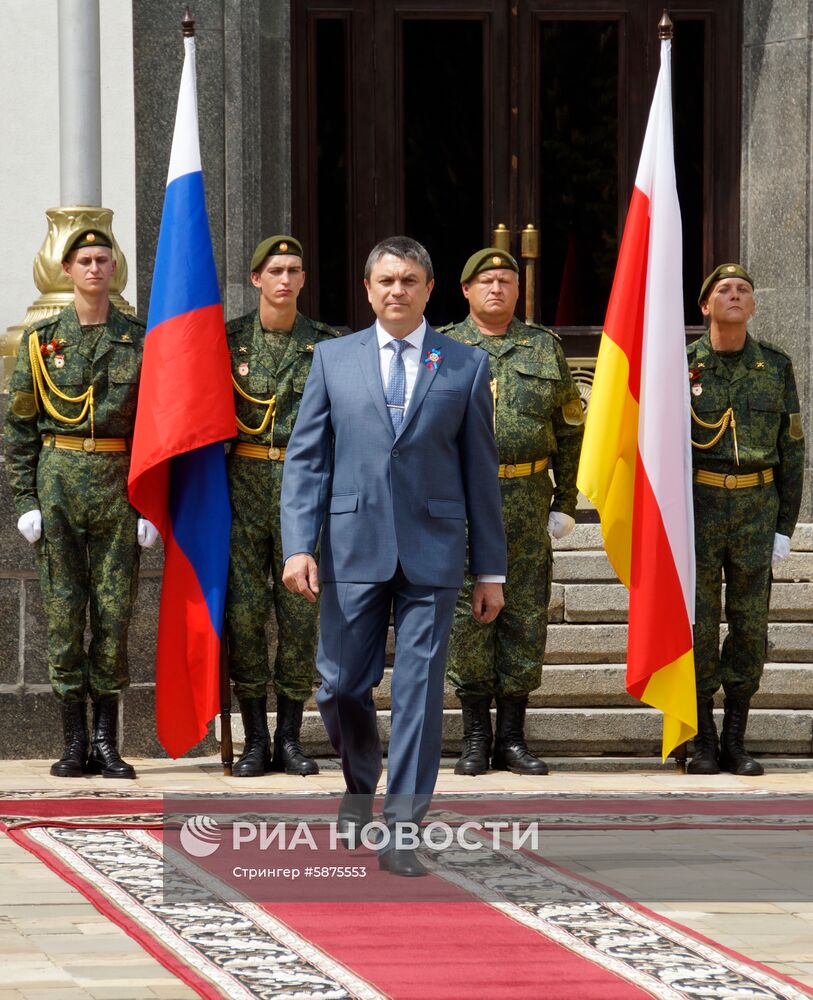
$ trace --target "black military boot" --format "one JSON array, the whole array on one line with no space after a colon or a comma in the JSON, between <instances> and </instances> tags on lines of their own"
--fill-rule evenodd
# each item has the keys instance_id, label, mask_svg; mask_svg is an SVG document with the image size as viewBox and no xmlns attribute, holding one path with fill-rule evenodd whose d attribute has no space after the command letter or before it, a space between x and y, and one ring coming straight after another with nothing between
<instances>
[{"instance_id":1,"label":"black military boot","mask_svg":"<svg viewBox=\"0 0 813 1000\"><path fill-rule=\"evenodd\" d=\"M733 774L741 776L760 776L764 774L764 768L744 749L744 741L750 705L750 700L746 698L735 699L726 697L724 704L724 716L721 740L720 767Z\"/></svg>"},{"instance_id":2,"label":"black military boot","mask_svg":"<svg viewBox=\"0 0 813 1000\"><path fill-rule=\"evenodd\" d=\"M106 778L134 779L136 775L134 768L120 757L117 745L118 695L99 696L93 703L93 736L87 771L91 774L100 774Z\"/></svg>"},{"instance_id":3,"label":"black military boot","mask_svg":"<svg viewBox=\"0 0 813 1000\"><path fill-rule=\"evenodd\" d=\"M463 752L454 769L454 774L476 776L487 772L489 768L489 759L492 747L492 728L490 710L491 697L461 698L464 739Z\"/></svg>"},{"instance_id":4,"label":"black military boot","mask_svg":"<svg viewBox=\"0 0 813 1000\"><path fill-rule=\"evenodd\" d=\"M697 709L698 731L694 739L694 753L691 761L687 767L687 773L692 774L711 775L720 774L718 737L713 715L713 698L697 698Z\"/></svg>"},{"instance_id":5,"label":"black military boot","mask_svg":"<svg viewBox=\"0 0 813 1000\"><path fill-rule=\"evenodd\" d=\"M548 774L548 768L545 762L530 752L525 742L524 733L524 723L528 697L523 696L518 698L496 697L496 733L492 763L493 768L499 770L507 770L513 773L543 776Z\"/></svg>"},{"instance_id":6,"label":"black military boot","mask_svg":"<svg viewBox=\"0 0 813 1000\"><path fill-rule=\"evenodd\" d=\"M271 769L270 739L267 721L267 698L263 696L258 698L238 698L244 729L244 751L232 767L232 777L261 777Z\"/></svg>"},{"instance_id":7,"label":"black military boot","mask_svg":"<svg viewBox=\"0 0 813 1000\"><path fill-rule=\"evenodd\" d=\"M306 755L299 741L302 722L304 702L292 700L281 694L277 694L277 722L273 742L274 752L270 770L303 776L318 774L319 770L316 760Z\"/></svg>"},{"instance_id":8,"label":"black military boot","mask_svg":"<svg viewBox=\"0 0 813 1000\"><path fill-rule=\"evenodd\" d=\"M61 711L65 744L62 757L51 766L49 773L53 776L69 778L82 777L86 772L89 748L89 742L87 726L86 703L84 699L81 701L61 702Z\"/></svg>"}]
</instances>

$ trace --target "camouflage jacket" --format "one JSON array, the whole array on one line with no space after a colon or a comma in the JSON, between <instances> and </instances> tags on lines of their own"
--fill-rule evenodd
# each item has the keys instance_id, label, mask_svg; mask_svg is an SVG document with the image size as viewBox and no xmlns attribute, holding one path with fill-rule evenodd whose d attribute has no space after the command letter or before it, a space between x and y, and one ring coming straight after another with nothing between
<instances>
[{"instance_id":1,"label":"camouflage jacket","mask_svg":"<svg viewBox=\"0 0 813 1000\"><path fill-rule=\"evenodd\" d=\"M248 395L260 401L276 397L274 421L269 421L262 434L250 435L239 429L236 440L281 447L287 446L296 418L313 357L314 346L319 341L339 336L338 332L320 322L309 319L298 312L281 359L276 365L266 339L268 335L260 325L259 310L254 311L227 323L227 338L234 382ZM251 429L261 426L268 406L248 401L235 389L235 406L238 419Z\"/></svg>"},{"instance_id":2,"label":"camouflage jacket","mask_svg":"<svg viewBox=\"0 0 813 1000\"><path fill-rule=\"evenodd\" d=\"M732 366L714 351L708 332L687 347L692 410L693 466L711 471L734 473L773 468L780 499L777 532L790 536L794 529L801 502L804 465L804 440L799 401L791 361L783 351L748 335L740 359ZM701 446L713 440L719 431L697 423L716 424L729 408L733 409L739 467L735 456L733 432L730 425L716 443L705 449Z\"/></svg>"},{"instance_id":3,"label":"camouflage jacket","mask_svg":"<svg viewBox=\"0 0 813 1000\"><path fill-rule=\"evenodd\" d=\"M551 509L574 515L577 497L576 478L583 432L584 417L579 392L574 382L558 337L544 327L525 324L514 317L505 336L484 336L470 316L460 324L444 327L442 332L460 341L480 347L488 353L495 405L495 431L501 463L523 463L549 457L556 484Z\"/></svg>"},{"instance_id":4,"label":"camouflage jacket","mask_svg":"<svg viewBox=\"0 0 813 1000\"><path fill-rule=\"evenodd\" d=\"M39 507L36 484L37 466L44 433L83 437L91 437L91 421L89 411L80 423L68 424L50 415L34 394L34 384L29 353L29 338L34 331L42 348L53 343L53 351L43 353L46 369L53 384L63 393L72 397L81 396L92 384L94 392L94 435L98 437L131 437L135 421L145 330L143 321L121 312L111 304L106 324L84 327L80 323L72 303L56 316L43 320L24 332L9 389L10 396L5 428L5 464L17 511L21 514ZM81 413L83 404L66 402L46 388L48 398L60 415L73 419Z\"/></svg>"}]
</instances>

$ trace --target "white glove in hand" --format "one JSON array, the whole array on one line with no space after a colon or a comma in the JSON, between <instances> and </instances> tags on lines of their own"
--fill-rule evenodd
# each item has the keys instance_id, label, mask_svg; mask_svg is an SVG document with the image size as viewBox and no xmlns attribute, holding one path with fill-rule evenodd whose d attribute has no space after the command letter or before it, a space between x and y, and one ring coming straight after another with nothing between
<instances>
[{"instance_id":1,"label":"white glove in hand","mask_svg":"<svg viewBox=\"0 0 813 1000\"><path fill-rule=\"evenodd\" d=\"M575 525L575 519L569 515L556 511L550 511L547 528L549 533L552 538L559 539L566 537L573 529Z\"/></svg>"},{"instance_id":2,"label":"white glove in hand","mask_svg":"<svg viewBox=\"0 0 813 1000\"><path fill-rule=\"evenodd\" d=\"M20 516L17 523L17 528L22 535L29 543L33 543L39 540L42 534L42 515L40 510L34 509Z\"/></svg>"},{"instance_id":3,"label":"white glove in hand","mask_svg":"<svg viewBox=\"0 0 813 1000\"><path fill-rule=\"evenodd\" d=\"M139 518L137 524L137 536L138 544L144 548L151 548L157 539L158 535L158 529L148 520L143 518Z\"/></svg>"},{"instance_id":4,"label":"white glove in hand","mask_svg":"<svg viewBox=\"0 0 813 1000\"><path fill-rule=\"evenodd\" d=\"M774 539L772 557L772 570L777 571L782 561L790 555L790 538L782 534L776 533Z\"/></svg>"}]
</instances>

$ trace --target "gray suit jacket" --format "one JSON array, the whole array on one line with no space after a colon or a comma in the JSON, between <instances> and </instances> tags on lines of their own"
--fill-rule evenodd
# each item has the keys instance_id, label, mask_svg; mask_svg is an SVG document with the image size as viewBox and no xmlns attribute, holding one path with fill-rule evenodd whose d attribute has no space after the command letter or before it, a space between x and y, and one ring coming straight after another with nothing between
<instances>
[{"instance_id":1,"label":"gray suit jacket","mask_svg":"<svg viewBox=\"0 0 813 1000\"><path fill-rule=\"evenodd\" d=\"M427 326L417 381L398 436L393 431L381 382L375 326L341 339L318 343L285 460L281 512L284 557L303 552L315 553L321 535L320 577L327 581L377 583L393 578L398 562L411 583L439 587L460 587L465 577L467 525L470 573L505 575L506 557L487 355L482 350L454 341ZM430 350L442 355L436 370L423 363Z\"/></svg>"}]
</instances>

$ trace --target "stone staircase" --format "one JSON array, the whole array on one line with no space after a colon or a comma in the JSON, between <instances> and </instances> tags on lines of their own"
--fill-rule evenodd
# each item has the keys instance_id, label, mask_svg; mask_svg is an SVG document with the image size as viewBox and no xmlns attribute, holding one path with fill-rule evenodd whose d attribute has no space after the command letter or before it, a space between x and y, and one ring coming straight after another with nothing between
<instances>
[{"instance_id":1,"label":"stone staircase","mask_svg":"<svg viewBox=\"0 0 813 1000\"><path fill-rule=\"evenodd\" d=\"M660 757L661 715L630 698L624 687L628 593L617 580L604 553L598 524L579 524L568 538L555 544L554 581L549 613L549 630L542 685L531 697L526 729L530 746L543 755L555 758L626 758ZM772 589L768 660L761 688L753 702L748 732L750 749L764 754L807 757L813 753L813 524L799 525L792 540L792 553L777 575ZM460 749L462 726L458 701L448 686L445 694L444 753L454 757ZM318 755L332 754L313 699L306 706L303 735L306 748ZM389 738L390 677L388 669L376 695L382 740ZM242 726L238 713L232 716L235 743L242 742Z\"/></svg>"}]
</instances>

